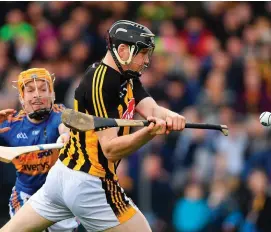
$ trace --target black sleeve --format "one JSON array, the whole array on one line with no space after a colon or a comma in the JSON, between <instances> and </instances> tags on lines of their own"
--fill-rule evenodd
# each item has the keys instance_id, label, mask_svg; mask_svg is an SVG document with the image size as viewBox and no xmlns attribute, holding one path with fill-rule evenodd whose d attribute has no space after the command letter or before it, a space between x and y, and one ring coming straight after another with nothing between
<instances>
[{"instance_id":1,"label":"black sleeve","mask_svg":"<svg viewBox=\"0 0 271 232\"><path fill-rule=\"evenodd\" d=\"M143 99L147 97L150 97L149 93L148 93L142 85L142 84L139 78L135 78L137 79L133 79L133 89L135 100L136 105Z\"/></svg>"},{"instance_id":2,"label":"black sleeve","mask_svg":"<svg viewBox=\"0 0 271 232\"><path fill-rule=\"evenodd\" d=\"M119 80L108 75L106 71L107 67L101 64L94 72L90 72L86 74L85 79L85 90L86 88L84 99L85 97L85 102L84 106L87 110L89 114L94 115L99 117L112 118L119 118L118 108L119 100Z\"/></svg>"}]
</instances>

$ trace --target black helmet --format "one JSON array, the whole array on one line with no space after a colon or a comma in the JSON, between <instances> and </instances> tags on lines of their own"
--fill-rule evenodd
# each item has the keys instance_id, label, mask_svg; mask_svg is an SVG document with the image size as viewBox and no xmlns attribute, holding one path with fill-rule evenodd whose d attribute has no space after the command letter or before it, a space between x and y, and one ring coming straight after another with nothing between
<instances>
[{"instance_id":1,"label":"black helmet","mask_svg":"<svg viewBox=\"0 0 271 232\"><path fill-rule=\"evenodd\" d=\"M121 64L126 65L131 62L133 56L139 53L141 49L145 48L150 49L150 54L152 53L155 47L154 40L154 34L146 27L140 24L131 21L125 20L121 20L114 23L109 30L107 36L107 47L113 57L113 58L121 73L129 78L139 77L142 74L131 70L123 71ZM117 49L120 44L126 44L130 46L130 58L126 61L121 60L118 54Z\"/></svg>"}]
</instances>

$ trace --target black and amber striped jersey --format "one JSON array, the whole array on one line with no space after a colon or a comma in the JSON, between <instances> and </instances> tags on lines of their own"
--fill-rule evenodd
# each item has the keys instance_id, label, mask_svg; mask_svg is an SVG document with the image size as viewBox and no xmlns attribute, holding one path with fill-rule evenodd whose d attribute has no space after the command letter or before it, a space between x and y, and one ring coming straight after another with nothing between
<instances>
[{"instance_id":1,"label":"black and amber striped jersey","mask_svg":"<svg viewBox=\"0 0 271 232\"><path fill-rule=\"evenodd\" d=\"M100 117L111 118L133 119L136 104L144 98L149 96L143 87L139 79L127 80L117 71L101 62L97 67L89 67L75 92L74 109L81 112ZM82 171L99 177L114 178L116 179L116 169L119 162L114 163L108 160L103 153L95 131L81 132L70 131L70 140L60 152L59 158L63 163L63 164L72 169ZM118 135L129 134L131 128L127 127L128 128L120 128Z\"/></svg>"}]
</instances>

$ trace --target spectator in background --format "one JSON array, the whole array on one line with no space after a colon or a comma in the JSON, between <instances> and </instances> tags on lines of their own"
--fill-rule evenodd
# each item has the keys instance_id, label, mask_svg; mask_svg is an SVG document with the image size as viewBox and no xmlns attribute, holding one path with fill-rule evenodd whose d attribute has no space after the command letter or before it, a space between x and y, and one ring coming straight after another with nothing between
<instances>
[{"instance_id":1,"label":"spectator in background","mask_svg":"<svg viewBox=\"0 0 271 232\"><path fill-rule=\"evenodd\" d=\"M217 49L215 48L212 53L209 61L207 59L207 63L204 64L202 75L200 82L201 84L205 84L207 77L208 74L212 71L220 71L223 75L227 76L225 77L227 80L228 76L228 73L230 65L230 63L229 56L222 50ZM225 83L225 88L228 87L226 81ZM216 42L211 40L211 42L215 43Z\"/></svg>"},{"instance_id":2,"label":"spectator in background","mask_svg":"<svg viewBox=\"0 0 271 232\"><path fill-rule=\"evenodd\" d=\"M151 212L154 218L153 224L151 226L153 230L158 232L163 231L167 231L170 225L171 219L171 210L173 202L173 192L169 183L170 177L168 173L164 170L161 157L157 154L153 153L148 155L145 159L143 164L143 168L145 176L149 181L150 188Z\"/></svg>"},{"instance_id":3,"label":"spectator in background","mask_svg":"<svg viewBox=\"0 0 271 232\"><path fill-rule=\"evenodd\" d=\"M269 146L269 136L267 132L264 127L260 126L259 125L259 118L257 114L255 115L256 114L248 116L244 121L243 126L245 128L247 128L243 131L245 132L247 137L247 141L246 148L244 156L246 163L243 165L249 164L249 160L255 155L254 154L262 152L268 148Z\"/></svg>"},{"instance_id":4,"label":"spectator in background","mask_svg":"<svg viewBox=\"0 0 271 232\"><path fill-rule=\"evenodd\" d=\"M230 222L235 225L234 219L238 218L240 214L238 211L239 210L238 205L238 204L231 196L231 191L234 189L231 189L230 180L226 180L220 179L222 180L215 180L215 181L211 183L209 196L208 197L208 205L210 209L210 222L208 226L208 230L206 231L214 232L212 231L218 232L222 231L224 232L229 231L230 226L226 227L229 223Z\"/></svg>"},{"instance_id":5,"label":"spectator in background","mask_svg":"<svg viewBox=\"0 0 271 232\"><path fill-rule=\"evenodd\" d=\"M220 29L220 33L219 38L223 45L225 45L228 38L232 36L237 36L239 37L242 31L242 24L239 18L238 13L238 12L235 7L232 7L228 9L223 16L223 20L222 22L223 24L221 28Z\"/></svg>"},{"instance_id":6,"label":"spectator in background","mask_svg":"<svg viewBox=\"0 0 271 232\"><path fill-rule=\"evenodd\" d=\"M227 41L226 48L227 52L232 59L237 60L238 60L242 58L242 48L243 46L241 41L238 37L234 36L230 37Z\"/></svg>"},{"instance_id":7,"label":"spectator in background","mask_svg":"<svg viewBox=\"0 0 271 232\"><path fill-rule=\"evenodd\" d=\"M89 25L93 24L92 23L92 15L88 8L85 8L81 6L80 6L76 8L71 12L70 20L74 22L77 27L79 27L80 31L81 38L86 41L91 42L89 35L90 31L89 30Z\"/></svg>"},{"instance_id":8,"label":"spectator in background","mask_svg":"<svg viewBox=\"0 0 271 232\"><path fill-rule=\"evenodd\" d=\"M177 36L178 33L177 28L172 21L168 20L164 21L162 21L159 28L159 37L156 38L156 49L157 53L163 56L168 66L168 72L182 75L183 73L183 61L187 52L187 47L183 40L179 40L181 39Z\"/></svg>"},{"instance_id":9,"label":"spectator in background","mask_svg":"<svg viewBox=\"0 0 271 232\"><path fill-rule=\"evenodd\" d=\"M41 3L37 2L32 2L28 4L27 8L27 12L28 20L30 24L35 26L42 21L46 19L44 18L43 13L43 8Z\"/></svg>"},{"instance_id":10,"label":"spectator in background","mask_svg":"<svg viewBox=\"0 0 271 232\"><path fill-rule=\"evenodd\" d=\"M205 40L205 44L204 45L206 50L206 54L205 57L202 58L200 64L200 77L199 82L202 86L205 83L206 77L209 72L210 72L214 65L214 58L213 58L217 52L221 50L221 46L219 41L214 36L210 36Z\"/></svg>"},{"instance_id":11,"label":"spectator in background","mask_svg":"<svg viewBox=\"0 0 271 232\"><path fill-rule=\"evenodd\" d=\"M206 40L209 39L207 38L213 34L205 28L202 19L197 17L192 17L187 20L185 27L185 29L179 34L180 38L180 39L184 40L185 43L188 48L189 53L196 56L200 58L206 56L206 52L207 52L204 45Z\"/></svg>"},{"instance_id":12,"label":"spectator in background","mask_svg":"<svg viewBox=\"0 0 271 232\"><path fill-rule=\"evenodd\" d=\"M75 21L70 20L61 25L60 30L60 39L62 43L61 44L61 52L62 54L67 55L72 46L74 42L80 38L80 26L77 26L77 25Z\"/></svg>"},{"instance_id":13,"label":"spectator in background","mask_svg":"<svg viewBox=\"0 0 271 232\"><path fill-rule=\"evenodd\" d=\"M220 107L219 116L219 122L228 125L231 129L231 133L226 138L220 133L216 136L214 144L215 144L216 156L222 156L226 163L226 169L227 175L232 176L237 178L241 172L244 164L244 155L247 143L248 143L246 133L241 129L242 124L240 124L239 120L235 112L231 107L227 106Z\"/></svg>"},{"instance_id":14,"label":"spectator in background","mask_svg":"<svg viewBox=\"0 0 271 232\"><path fill-rule=\"evenodd\" d=\"M138 15L145 18L155 21L162 21L168 19L172 16L175 3L173 2L146 2L146 3L141 5L138 10Z\"/></svg>"},{"instance_id":15,"label":"spectator in background","mask_svg":"<svg viewBox=\"0 0 271 232\"><path fill-rule=\"evenodd\" d=\"M262 42L260 47L259 50L258 64L261 75L265 85L265 90L268 94L269 99L271 99L270 97L271 87L270 88L271 80L271 69L270 65L271 55L271 38L269 45L268 43Z\"/></svg>"},{"instance_id":16,"label":"spectator in background","mask_svg":"<svg viewBox=\"0 0 271 232\"><path fill-rule=\"evenodd\" d=\"M57 103L62 102L64 102L67 91L68 90L75 75L75 67L72 63L71 65L71 61L68 59L63 58L57 62L57 66L55 74L57 77L55 84L56 101ZM58 90L59 92L59 93L57 92Z\"/></svg>"},{"instance_id":17,"label":"spectator in background","mask_svg":"<svg viewBox=\"0 0 271 232\"><path fill-rule=\"evenodd\" d=\"M255 169L258 168L259 170L259 168L265 171L265 173L271 173L271 159L270 152L271 154L270 138L271 134L269 133L266 135L264 136L268 138L267 142L268 146L267 144L265 148L266 149L260 148L265 146L259 146L259 149L255 152L251 154L247 161L244 165L242 175L243 180L246 180L251 172ZM269 175L267 176L269 185L271 184L271 175ZM262 132L257 132L257 130L255 134L259 136L258 139L262 138L258 135ZM252 142L256 142L254 141L252 140Z\"/></svg>"},{"instance_id":18,"label":"spectator in background","mask_svg":"<svg viewBox=\"0 0 271 232\"><path fill-rule=\"evenodd\" d=\"M256 27L253 25L249 25L245 27L243 33L243 39L245 44L244 51L244 55L247 56L256 56L257 54L257 40L259 39L259 35L257 33Z\"/></svg>"},{"instance_id":19,"label":"spectator in background","mask_svg":"<svg viewBox=\"0 0 271 232\"><path fill-rule=\"evenodd\" d=\"M156 39L156 50L159 54L159 52L164 52L169 53L172 55L173 55L179 51L181 49L180 46L181 45L180 40L177 36L177 29L173 23L172 21L168 20L161 22L159 30L159 35L161 35L157 38Z\"/></svg>"},{"instance_id":20,"label":"spectator in background","mask_svg":"<svg viewBox=\"0 0 271 232\"><path fill-rule=\"evenodd\" d=\"M186 86L190 102L190 103L194 105L196 102L198 95L199 91L200 93L201 88L200 84L201 84L200 65L199 59L195 56L188 56L183 60L184 76L186 80Z\"/></svg>"},{"instance_id":21,"label":"spectator in background","mask_svg":"<svg viewBox=\"0 0 271 232\"><path fill-rule=\"evenodd\" d=\"M244 195L240 197L241 202L243 219L241 222L240 231L243 232L255 231L256 232L267 232L271 231L270 217L271 211L271 199L267 192L267 177L264 171L258 169L254 169L250 174L248 178L247 184L247 188L249 189L248 195L245 197Z\"/></svg>"},{"instance_id":22,"label":"spectator in background","mask_svg":"<svg viewBox=\"0 0 271 232\"><path fill-rule=\"evenodd\" d=\"M225 78L226 78L224 73L220 70L216 69L217 70L213 70L209 73L208 74L207 79L205 83L205 89L204 87L198 95L198 97L196 103L200 108L201 106L201 110L204 115L204 117L210 117L209 121L213 121L216 116L217 118L218 114L219 108L221 105L228 104L232 103L234 101L234 97L233 93L229 91L226 87Z\"/></svg>"},{"instance_id":23,"label":"spectator in background","mask_svg":"<svg viewBox=\"0 0 271 232\"><path fill-rule=\"evenodd\" d=\"M271 102L268 99L265 90L265 88L263 88L262 81L259 70L257 68L257 62L254 58L250 57L252 58L247 59L245 68L244 73L244 88L243 90L239 95L236 102L236 108L237 112L239 112L243 114L250 113L259 113L265 111L269 107Z\"/></svg>"},{"instance_id":24,"label":"spectator in background","mask_svg":"<svg viewBox=\"0 0 271 232\"><path fill-rule=\"evenodd\" d=\"M86 70L89 64L89 59L88 59L91 54L90 52L91 50L87 43L83 41L78 41L74 43L70 49L69 54L69 56L73 62L73 65L76 70L76 73L81 73L85 71L83 70Z\"/></svg>"},{"instance_id":25,"label":"spectator in background","mask_svg":"<svg viewBox=\"0 0 271 232\"><path fill-rule=\"evenodd\" d=\"M176 203L174 208L173 215L173 224L176 232L203 232L210 220L210 211L208 207L207 203L203 196L203 189L201 185L197 183L189 183L185 188L184 193L184 197L179 199Z\"/></svg>"},{"instance_id":26,"label":"spectator in background","mask_svg":"<svg viewBox=\"0 0 271 232\"><path fill-rule=\"evenodd\" d=\"M239 37L233 36L227 40L226 45L226 50L228 54L231 61L230 60L230 65L229 69L227 73L227 85L229 89L235 93L235 95L242 91L243 81L243 66L244 62L243 53L243 46L244 46L242 42Z\"/></svg>"},{"instance_id":27,"label":"spectator in background","mask_svg":"<svg viewBox=\"0 0 271 232\"><path fill-rule=\"evenodd\" d=\"M56 38L55 37L51 37L47 39L47 41L41 49L41 58L44 60L52 62L56 62L60 57L61 53L60 41Z\"/></svg>"},{"instance_id":28,"label":"spectator in background","mask_svg":"<svg viewBox=\"0 0 271 232\"><path fill-rule=\"evenodd\" d=\"M270 64L271 58L271 24L269 20L267 18L263 17L258 17L255 23L256 30L259 35L257 59L258 63L258 67L262 77L265 89L267 93L269 100L271 100L271 68Z\"/></svg>"},{"instance_id":29,"label":"spectator in background","mask_svg":"<svg viewBox=\"0 0 271 232\"><path fill-rule=\"evenodd\" d=\"M8 42L12 45L13 48L15 53L14 55L16 58L17 62L23 65L26 64L31 61L34 51L36 41L35 40L35 33L33 28L30 24L26 23L24 19L24 15L22 11L18 9L12 9L6 16L6 24L1 27L0 30L0 36L1 40Z\"/></svg>"},{"instance_id":30,"label":"spectator in background","mask_svg":"<svg viewBox=\"0 0 271 232\"><path fill-rule=\"evenodd\" d=\"M167 100L169 103L171 111L172 110L176 112L180 112L186 107L192 104L192 100L190 96L190 92L188 90L187 85L185 80L177 77L176 76L172 76L168 78L168 81L167 86L165 91L166 91Z\"/></svg>"},{"instance_id":31,"label":"spectator in background","mask_svg":"<svg viewBox=\"0 0 271 232\"><path fill-rule=\"evenodd\" d=\"M128 14L127 16L128 9L129 7L127 2L125 1L116 1L112 2L112 3L109 8L110 8L112 16L112 18L127 18Z\"/></svg>"},{"instance_id":32,"label":"spectator in background","mask_svg":"<svg viewBox=\"0 0 271 232\"><path fill-rule=\"evenodd\" d=\"M146 70L144 74L142 75L141 80L146 89L155 99L159 100L164 99L162 100L166 99L165 95L165 91L161 85L159 83L159 73L158 75L158 79L156 75L152 75L152 71L150 70ZM151 67L150 69L152 69Z\"/></svg>"},{"instance_id":33,"label":"spectator in background","mask_svg":"<svg viewBox=\"0 0 271 232\"><path fill-rule=\"evenodd\" d=\"M0 41L0 84L0 90L3 90L5 80L10 67L11 66L9 57L8 56L9 44L3 41Z\"/></svg>"},{"instance_id":34,"label":"spectator in background","mask_svg":"<svg viewBox=\"0 0 271 232\"><path fill-rule=\"evenodd\" d=\"M30 24L26 23L24 19L24 15L22 11L18 9L12 9L6 16L6 24L1 27L0 32L0 36L2 40L7 41L13 41L13 43L15 39L19 37L19 38L23 39L24 42L28 42L33 45L35 41L35 35L33 29L33 28Z\"/></svg>"},{"instance_id":35,"label":"spectator in background","mask_svg":"<svg viewBox=\"0 0 271 232\"><path fill-rule=\"evenodd\" d=\"M18 95L16 89L13 87L14 83L12 82L17 81L18 76L22 70L20 68L15 66L7 73L6 80L2 83L3 85L3 89L0 93L0 102L1 108L5 109L10 108L16 109L17 108L20 106L18 99Z\"/></svg>"},{"instance_id":36,"label":"spectator in background","mask_svg":"<svg viewBox=\"0 0 271 232\"><path fill-rule=\"evenodd\" d=\"M134 184L133 179L130 177L129 172L129 168L130 170L128 159L122 159L122 161L119 165L117 171L118 176L120 185L124 189L128 196L133 198L135 197L134 194L133 189L134 191Z\"/></svg>"},{"instance_id":37,"label":"spectator in background","mask_svg":"<svg viewBox=\"0 0 271 232\"><path fill-rule=\"evenodd\" d=\"M44 14L47 19L54 25L59 28L61 24L68 19L69 13L71 11L72 5L74 3L70 2L52 1L50 2L48 2L44 3Z\"/></svg>"},{"instance_id":38,"label":"spectator in background","mask_svg":"<svg viewBox=\"0 0 271 232\"><path fill-rule=\"evenodd\" d=\"M92 53L93 57L88 57L91 59L91 63L96 62L97 62L98 59L97 58L101 59L106 50L105 51L106 45L104 38L107 29L113 24L114 20L113 18L108 18L98 23L97 28L94 34L94 41L92 44ZM95 58L96 56L96 60Z\"/></svg>"},{"instance_id":39,"label":"spectator in background","mask_svg":"<svg viewBox=\"0 0 271 232\"><path fill-rule=\"evenodd\" d=\"M161 55L154 54L152 58L152 65L149 70L145 70L147 71L142 75L141 79L143 84L146 84L146 88L151 95L152 96L156 99L159 100L164 100L166 99L165 92L166 82L167 84L166 76L168 69L168 60L166 59ZM152 74L155 72L155 75Z\"/></svg>"},{"instance_id":40,"label":"spectator in background","mask_svg":"<svg viewBox=\"0 0 271 232\"><path fill-rule=\"evenodd\" d=\"M83 75L83 73L79 73L81 74L76 75L73 79L69 87L66 91L66 93L64 97L64 105L68 108L73 108L74 106L74 94L75 90L78 86Z\"/></svg>"},{"instance_id":41,"label":"spectator in background","mask_svg":"<svg viewBox=\"0 0 271 232\"><path fill-rule=\"evenodd\" d=\"M245 2L243 2L239 4L235 7L236 13L238 13L238 15L237 15L239 18L240 22L242 26L245 25L250 24L252 20L253 11L251 7L252 6Z\"/></svg>"},{"instance_id":42,"label":"spectator in background","mask_svg":"<svg viewBox=\"0 0 271 232\"><path fill-rule=\"evenodd\" d=\"M212 136L210 131L202 130L186 130L182 134L178 134L177 141L173 153L172 161L173 165L172 178L173 178L172 182L175 192L179 192L184 186L183 186L192 176L193 180L199 180L203 182L210 180L210 172L212 164ZM189 107L184 110L183 114L192 122L202 122L203 118L199 110L192 107Z\"/></svg>"},{"instance_id":43,"label":"spectator in background","mask_svg":"<svg viewBox=\"0 0 271 232\"><path fill-rule=\"evenodd\" d=\"M37 41L35 55L35 59L44 57L43 52L43 47L49 42L56 39L57 37L57 32L56 28L52 25L50 21L45 18L43 14L43 9L41 3L35 2L31 2L28 6L27 11L28 17L29 15L29 20L34 27L34 28L36 32Z\"/></svg>"}]
</instances>

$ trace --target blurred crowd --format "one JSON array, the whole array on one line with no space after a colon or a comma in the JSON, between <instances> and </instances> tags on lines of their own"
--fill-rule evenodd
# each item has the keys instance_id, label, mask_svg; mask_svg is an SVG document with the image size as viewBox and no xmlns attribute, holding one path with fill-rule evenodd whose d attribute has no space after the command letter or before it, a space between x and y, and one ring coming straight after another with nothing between
<instances>
[{"instance_id":1,"label":"blurred crowd","mask_svg":"<svg viewBox=\"0 0 271 232\"><path fill-rule=\"evenodd\" d=\"M118 171L121 185L145 214L155 232L270 232L271 200L269 196L271 180L271 131L261 126L258 119L261 112L271 110L271 2L123 2L1 2L0 13L0 109L20 107L16 90L12 86L12 82L22 70L32 67L44 67L56 76L55 82L56 102L64 104L68 107L73 107L73 94L86 68L94 62L102 59L106 51L105 36L106 31L114 21L121 19L133 20L148 26L156 35L156 46L150 68L142 75L141 80L147 90L160 104L184 115L189 122L200 122L226 124L230 129L228 138L216 131L186 129L183 133L173 132L165 137L161 136L156 138L120 164ZM11 169L6 169L5 176ZM0 184L4 185L2 178Z\"/></svg>"}]
</instances>

